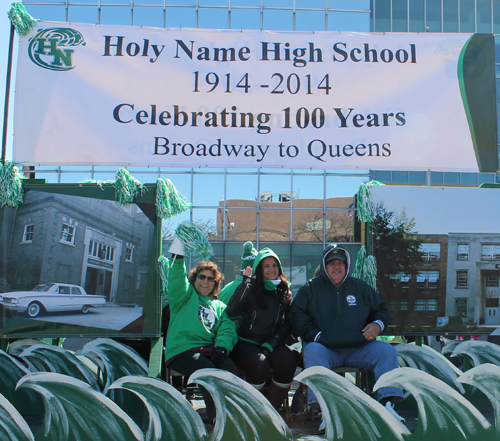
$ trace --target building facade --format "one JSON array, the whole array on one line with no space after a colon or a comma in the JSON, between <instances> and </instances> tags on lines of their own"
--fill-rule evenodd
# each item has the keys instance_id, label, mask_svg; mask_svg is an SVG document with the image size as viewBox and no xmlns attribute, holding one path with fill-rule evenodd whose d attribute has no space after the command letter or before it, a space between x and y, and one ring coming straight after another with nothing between
<instances>
[{"instance_id":1,"label":"building facade","mask_svg":"<svg viewBox=\"0 0 500 441\"><path fill-rule=\"evenodd\" d=\"M497 182L496 174L487 174L439 172L357 170L350 172L338 172L333 170L235 169L180 169L131 167L130 172L142 182L155 182L158 177L168 177L193 206L190 211L164 224L164 234L167 242L178 223L185 220L195 221L208 228L215 253L214 260L219 263L228 280L232 280L237 270L244 240L252 240L258 248L269 246L279 254L293 282L295 268L307 266L307 277L311 276L324 244L334 240L348 245L352 244L350 235L330 237L329 232L334 221L337 231L341 226L337 217L344 222L352 212L351 202L361 183L374 179L388 183L424 185L478 185L484 182ZM500 2L496 0L150 0L90 0L84 3L76 0L31 0L23 3L34 18L47 20L142 26L235 29L264 29L282 31L427 32L497 32L500 28ZM89 177L102 180L113 179L116 169L108 167L59 167L55 163L53 167L35 167L36 178L45 178L50 182L79 182ZM292 195L289 202L261 200L262 194ZM328 200L345 197L346 203L338 207L330 206ZM243 235L239 227L248 224ZM304 277L297 275L297 284Z\"/></svg>"}]
</instances>

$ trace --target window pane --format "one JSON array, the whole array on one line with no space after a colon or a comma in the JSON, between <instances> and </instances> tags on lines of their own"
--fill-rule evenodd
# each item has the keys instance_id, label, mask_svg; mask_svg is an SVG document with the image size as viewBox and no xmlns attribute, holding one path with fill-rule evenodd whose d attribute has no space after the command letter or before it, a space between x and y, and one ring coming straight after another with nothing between
<instances>
[{"instance_id":1,"label":"window pane","mask_svg":"<svg viewBox=\"0 0 500 441\"><path fill-rule=\"evenodd\" d=\"M262 203L259 218L259 241L290 241L290 209L278 209L264 208ZM265 204L275 206L278 204L273 203L269 204Z\"/></svg>"},{"instance_id":2,"label":"window pane","mask_svg":"<svg viewBox=\"0 0 500 441\"><path fill-rule=\"evenodd\" d=\"M494 17L493 15L494 23L494 33L499 33L500 31L500 0L493 0L493 11Z\"/></svg>"},{"instance_id":3,"label":"window pane","mask_svg":"<svg viewBox=\"0 0 500 441\"><path fill-rule=\"evenodd\" d=\"M142 7L135 5L133 13L133 26L140 26L163 27L164 23L164 17L163 8L159 7Z\"/></svg>"},{"instance_id":4,"label":"window pane","mask_svg":"<svg viewBox=\"0 0 500 441\"><path fill-rule=\"evenodd\" d=\"M425 31L424 20L424 0L410 0L410 24L409 28L410 32L421 32Z\"/></svg>"},{"instance_id":5,"label":"window pane","mask_svg":"<svg viewBox=\"0 0 500 441\"><path fill-rule=\"evenodd\" d=\"M98 21L98 8L95 6L88 6L70 5L68 8L68 21L88 23L96 24Z\"/></svg>"},{"instance_id":6,"label":"window pane","mask_svg":"<svg viewBox=\"0 0 500 441\"><path fill-rule=\"evenodd\" d=\"M407 1L403 2L393 2L392 9L393 18L392 29L393 32L408 32L408 12Z\"/></svg>"},{"instance_id":7,"label":"window pane","mask_svg":"<svg viewBox=\"0 0 500 441\"><path fill-rule=\"evenodd\" d=\"M220 233L217 229L217 219L219 210L215 209L193 209L193 223L199 227L206 235L209 241L219 241L223 239Z\"/></svg>"},{"instance_id":8,"label":"window pane","mask_svg":"<svg viewBox=\"0 0 500 441\"><path fill-rule=\"evenodd\" d=\"M358 191L361 184L368 181L368 177L363 175L358 176L360 177L352 176L343 176L327 175L326 180L326 198L337 197L353 197Z\"/></svg>"},{"instance_id":9,"label":"window pane","mask_svg":"<svg viewBox=\"0 0 500 441\"><path fill-rule=\"evenodd\" d=\"M237 241L257 241L257 215L256 202L248 201L248 208L238 207L226 207L226 214L225 225L226 233L226 240ZM224 221L224 208L218 208L218 214L217 221L219 236L223 237Z\"/></svg>"},{"instance_id":10,"label":"window pane","mask_svg":"<svg viewBox=\"0 0 500 441\"><path fill-rule=\"evenodd\" d=\"M200 172L196 171L193 177L193 186L194 184L193 193L193 204L200 206L219 206L219 202L224 200L224 174L215 174L208 172Z\"/></svg>"},{"instance_id":11,"label":"window pane","mask_svg":"<svg viewBox=\"0 0 500 441\"><path fill-rule=\"evenodd\" d=\"M223 29L227 29L229 24L228 19L228 10L220 8L200 8L199 10L198 23L198 27L202 28Z\"/></svg>"},{"instance_id":12,"label":"window pane","mask_svg":"<svg viewBox=\"0 0 500 441\"><path fill-rule=\"evenodd\" d=\"M268 199L269 202L280 202L282 199L282 194L287 195L291 190L291 179L290 170L287 170L287 173L282 175L262 174L260 176L260 187L261 197L264 193L267 195L271 194L271 200Z\"/></svg>"},{"instance_id":13,"label":"window pane","mask_svg":"<svg viewBox=\"0 0 500 441\"><path fill-rule=\"evenodd\" d=\"M249 169L243 170L239 172L235 169L228 169L227 178L227 200L236 200L257 201L257 189L258 177L256 171L252 174L245 174Z\"/></svg>"},{"instance_id":14,"label":"window pane","mask_svg":"<svg viewBox=\"0 0 500 441\"><path fill-rule=\"evenodd\" d=\"M474 0L460 0L460 32L469 32L471 33L475 32L475 9Z\"/></svg>"},{"instance_id":15,"label":"window pane","mask_svg":"<svg viewBox=\"0 0 500 441\"><path fill-rule=\"evenodd\" d=\"M475 173L462 173L461 175L462 181L462 185L478 186L477 179L477 174Z\"/></svg>"},{"instance_id":16,"label":"window pane","mask_svg":"<svg viewBox=\"0 0 500 441\"><path fill-rule=\"evenodd\" d=\"M293 12L290 10L264 10L263 17L263 29L270 30L284 30L293 31ZM280 2L283 0L279 0Z\"/></svg>"},{"instance_id":17,"label":"window pane","mask_svg":"<svg viewBox=\"0 0 500 441\"><path fill-rule=\"evenodd\" d=\"M323 207L324 187L324 181L323 176L312 176L308 175L304 176L293 175L293 189L295 196L297 199L297 203L294 202L294 207L298 207L299 201L301 207Z\"/></svg>"},{"instance_id":18,"label":"window pane","mask_svg":"<svg viewBox=\"0 0 500 441\"><path fill-rule=\"evenodd\" d=\"M308 210L294 209L293 212L293 241L319 242L323 242L323 209ZM327 230L331 228L331 222L327 220L326 225Z\"/></svg>"},{"instance_id":19,"label":"window pane","mask_svg":"<svg viewBox=\"0 0 500 441\"><path fill-rule=\"evenodd\" d=\"M196 27L196 13L195 8L181 8L167 7L166 12L166 27Z\"/></svg>"},{"instance_id":20,"label":"window pane","mask_svg":"<svg viewBox=\"0 0 500 441\"><path fill-rule=\"evenodd\" d=\"M231 29L260 29L261 27L260 18L261 14L259 9L239 9L231 8Z\"/></svg>"},{"instance_id":21,"label":"window pane","mask_svg":"<svg viewBox=\"0 0 500 441\"><path fill-rule=\"evenodd\" d=\"M384 171L376 170L372 172L373 174L373 179L384 183L391 183L391 171Z\"/></svg>"},{"instance_id":22,"label":"window pane","mask_svg":"<svg viewBox=\"0 0 500 441\"><path fill-rule=\"evenodd\" d=\"M444 175L444 184L449 185L460 185L460 173L456 172L445 172Z\"/></svg>"},{"instance_id":23,"label":"window pane","mask_svg":"<svg viewBox=\"0 0 500 441\"><path fill-rule=\"evenodd\" d=\"M426 5L426 25L430 32L441 32L441 1L431 0L427 0Z\"/></svg>"},{"instance_id":24,"label":"window pane","mask_svg":"<svg viewBox=\"0 0 500 441\"><path fill-rule=\"evenodd\" d=\"M292 247L291 279L292 287L291 286L292 295L295 295L300 287L313 277L316 269L321 261L322 251L323 247L322 244L294 244Z\"/></svg>"},{"instance_id":25,"label":"window pane","mask_svg":"<svg viewBox=\"0 0 500 441\"><path fill-rule=\"evenodd\" d=\"M296 16L295 31L308 31L325 30L326 16L324 11L297 11Z\"/></svg>"},{"instance_id":26,"label":"window pane","mask_svg":"<svg viewBox=\"0 0 500 441\"><path fill-rule=\"evenodd\" d=\"M425 184L427 181L426 177L426 172L420 171L410 171L410 183L413 184Z\"/></svg>"},{"instance_id":27,"label":"window pane","mask_svg":"<svg viewBox=\"0 0 500 441\"><path fill-rule=\"evenodd\" d=\"M329 11L328 14L327 30L334 31L370 32L370 13L364 13L343 12L333 11Z\"/></svg>"},{"instance_id":28,"label":"window pane","mask_svg":"<svg viewBox=\"0 0 500 441\"><path fill-rule=\"evenodd\" d=\"M408 182L408 172L406 171L393 171L392 174L392 183L407 184Z\"/></svg>"},{"instance_id":29,"label":"window pane","mask_svg":"<svg viewBox=\"0 0 500 441\"><path fill-rule=\"evenodd\" d=\"M55 5L48 8L44 5L30 5L26 4L25 7L26 9L32 17L39 20L62 21L66 21L66 9L64 5L58 6L60 5L55 6Z\"/></svg>"},{"instance_id":30,"label":"window pane","mask_svg":"<svg viewBox=\"0 0 500 441\"><path fill-rule=\"evenodd\" d=\"M354 230L354 212L351 210L326 210L326 235L325 242L353 242ZM355 256L351 256L352 259Z\"/></svg>"},{"instance_id":31,"label":"window pane","mask_svg":"<svg viewBox=\"0 0 500 441\"><path fill-rule=\"evenodd\" d=\"M390 22L390 0L374 0L374 32L387 32L391 31Z\"/></svg>"},{"instance_id":32,"label":"window pane","mask_svg":"<svg viewBox=\"0 0 500 441\"><path fill-rule=\"evenodd\" d=\"M328 8L348 9L352 9L369 10L370 8L370 0L328 0Z\"/></svg>"},{"instance_id":33,"label":"window pane","mask_svg":"<svg viewBox=\"0 0 500 441\"><path fill-rule=\"evenodd\" d=\"M458 32L458 0L443 0L443 32Z\"/></svg>"},{"instance_id":34,"label":"window pane","mask_svg":"<svg viewBox=\"0 0 500 441\"><path fill-rule=\"evenodd\" d=\"M491 4L491 0L477 0L477 33L492 33L492 21Z\"/></svg>"},{"instance_id":35,"label":"window pane","mask_svg":"<svg viewBox=\"0 0 500 441\"><path fill-rule=\"evenodd\" d=\"M100 20L100 24L131 25L131 10L130 6L102 6L101 9Z\"/></svg>"}]
</instances>

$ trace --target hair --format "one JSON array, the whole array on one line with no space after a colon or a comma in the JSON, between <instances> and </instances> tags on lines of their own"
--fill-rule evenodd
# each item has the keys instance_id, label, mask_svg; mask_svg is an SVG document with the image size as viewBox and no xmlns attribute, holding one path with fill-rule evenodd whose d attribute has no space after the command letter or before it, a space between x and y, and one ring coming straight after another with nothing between
<instances>
[{"instance_id":1,"label":"hair","mask_svg":"<svg viewBox=\"0 0 500 441\"><path fill-rule=\"evenodd\" d=\"M194 268L190 272L188 278L189 283L194 287L195 281L200 273L205 270L213 271L215 281L213 289L209 295L210 296L216 299L218 298L218 293L220 288L220 284L224 277L223 273L220 272L217 265L213 262L209 261L202 261Z\"/></svg>"},{"instance_id":2,"label":"hair","mask_svg":"<svg viewBox=\"0 0 500 441\"><path fill-rule=\"evenodd\" d=\"M281 279L281 283L276 287L276 292L278 296L279 305L283 308L287 307L291 303L292 297L289 288L289 284L285 276L282 272L281 266L278 261L279 267L279 278ZM255 272L256 280L256 296L257 302L259 306L264 307L267 305L268 299L265 289L263 273L262 267L262 263L264 259L259 262ZM272 257L277 260L274 256L267 256Z\"/></svg>"}]
</instances>

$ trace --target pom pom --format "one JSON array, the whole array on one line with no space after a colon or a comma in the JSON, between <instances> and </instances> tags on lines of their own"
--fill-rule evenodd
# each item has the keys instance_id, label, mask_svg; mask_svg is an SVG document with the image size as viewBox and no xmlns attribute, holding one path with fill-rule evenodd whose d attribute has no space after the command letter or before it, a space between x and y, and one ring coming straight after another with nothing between
<instances>
[{"instance_id":1,"label":"pom pom","mask_svg":"<svg viewBox=\"0 0 500 441\"><path fill-rule=\"evenodd\" d=\"M370 193L370 189L375 185L384 185L382 182L372 180L371 182L361 184L357 196L357 216L359 221L364 222L371 222L373 218L371 197Z\"/></svg>"},{"instance_id":2,"label":"pom pom","mask_svg":"<svg viewBox=\"0 0 500 441\"><path fill-rule=\"evenodd\" d=\"M170 267L170 262L168 258L161 254L158 259L158 270L160 277L161 283L161 287L162 308L167 304L168 280L168 275Z\"/></svg>"},{"instance_id":3,"label":"pom pom","mask_svg":"<svg viewBox=\"0 0 500 441\"><path fill-rule=\"evenodd\" d=\"M108 184L115 185L115 181L111 180L104 181L100 180L90 179L91 178L81 181L81 183L90 184L94 184L98 185L101 189L102 190L104 190L103 186L104 184Z\"/></svg>"},{"instance_id":4,"label":"pom pom","mask_svg":"<svg viewBox=\"0 0 500 441\"><path fill-rule=\"evenodd\" d=\"M24 196L23 185L23 177L15 163L7 159L4 163L0 163L0 181L1 185L0 198L0 206L2 207L7 206L17 208L22 205Z\"/></svg>"},{"instance_id":5,"label":"pom pom","mask_svg":"<svg viewBox=\"0 0 500 441\"><path fill-rule=\"evenodd\" d=\"M14 2L11 4L11 8L7 14L12 24L15 28L19 35L24 36L28 34L30 30L34 28L38 20L34 19L27 11L24 6L21 2Z\"/></svg>"},{"instance_id":6,"label":"pom pom","mask_svg":"<svg viewBox=\"0 0 500 441\"><path fill-rule=\"evenodd\" d=\"M143 184L132 176L126 169L120 168L116 174L115 186L116 194L116 202L123 206L132 203L136 197L141 195L147 190L144 184Z\"/></svg>"},{"instance_id":7,"label":"pom pom","mask_svg":"<svg viewBox=\"0 0 500 441\"><path fill-rule=\"evenodd\" d=\"M366 248L362 245L358 253L354 271L353 272L353 277L363 280L375 289L376 289L376 279L377 271L376 260L374 256L370 255L366 256Z\"/></svg>"},{"instance_id":8,"label":"pom pom","mask_svg":"<svg viewBox=\"0 0 500 441\"><path fill-rule=\"evenodd\" d=\"M180 193L169 179L163 179L159 178L157 181L156 206L156 210L157 216L163 219L169 219L185 211L189 210L192 204L186 202L182 194Z\"/></svg>"},{"instance_id":9,"label":"pom pom","mask_svg":"<svg viewBox=\"0 0 500 441\"><path fill-rule=\"evenodd\" d=\"M176 235L185 247L186 256L190 256L197 255L203 262L209 259L213 253L212 248L207 238L201 229L191 222L187 221L180 223L176 230Z\"/></svg>"}]
</instances>

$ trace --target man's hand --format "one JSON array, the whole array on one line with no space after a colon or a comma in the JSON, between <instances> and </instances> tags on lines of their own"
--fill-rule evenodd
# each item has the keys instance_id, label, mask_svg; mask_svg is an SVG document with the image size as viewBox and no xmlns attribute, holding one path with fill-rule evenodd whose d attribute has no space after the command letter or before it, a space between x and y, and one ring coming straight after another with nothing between
<instances>
[{"instance_id":1,"label":"man's hand","mask_svg":"<svg viewBox=\"0 0 500 441\"><path fill-rule=\"evenodd\" d=\"M376 323L370 323L364 328L362 330L363 335L366 340L369 341L373 340L380 334L381 330L380 326Z\"/></svg>"}]
</instances>

